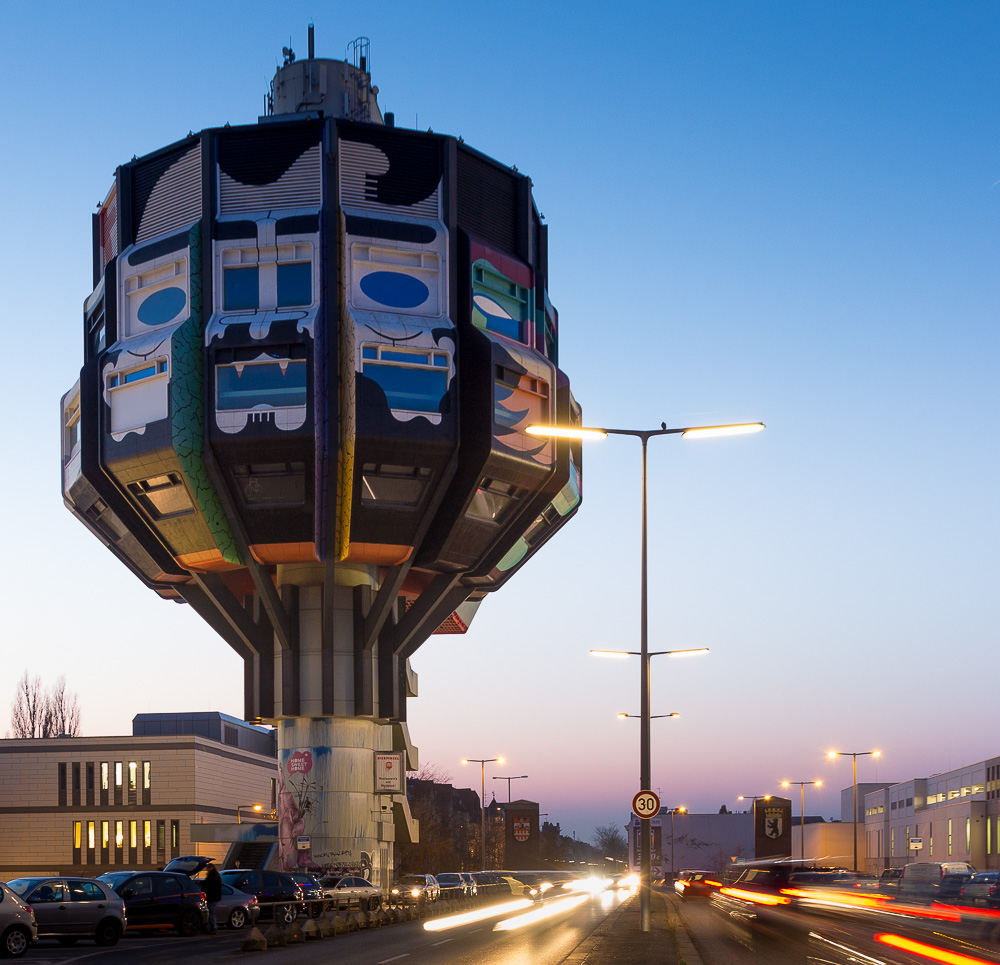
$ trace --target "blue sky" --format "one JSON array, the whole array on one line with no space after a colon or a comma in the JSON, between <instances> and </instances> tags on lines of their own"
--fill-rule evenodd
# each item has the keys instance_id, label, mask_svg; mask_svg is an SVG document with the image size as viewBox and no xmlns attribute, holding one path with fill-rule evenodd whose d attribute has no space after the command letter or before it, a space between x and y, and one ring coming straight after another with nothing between
<instances>
[{"instance_id":1,"label":"blue sky","mask_svg":"<svg viewBox=\"0 0 1000 965\"><path fill-rule=\"evenodd\" d=\"M710 646L708 657L653 664L653 713L682 712L682 718L653 722L653 782L666 804L713 811L744 793L774 792L780 779L825 779L806 808L835 816L850 765L826 761L827 749L883 749L881 761L859 764L859 780L907 780L1000 753L995 739L997 608L998 117L1000 8L993 2L715 2L559 5L517 2L471 12L467 4L385 2L352 12L293 2L231 5L183 3L148 8L122 3L23 5L5 15L6 127L0 158L7 227L1 239L10 354L0 394L9 422L4 461L6 640L1 709L24 668L50 681L60 672L80 695L86 734L126 734L137 712L212 709L242 715L240 662L190 611L149 593L61 507L57 408L82 364L81 305L91 287L90 215L108 191L115 166L207 126L254 122L284 44L306 56L306 24L315 22L318 55L340 58L354 36L370 37L372 78L398 125L449 133L528 174L550 229L550 290L561 317L561 360L589 424L634 428L764 420L766 433L697 443L667 436L650 444L650 647ZM638 774L638 723L614 715L638 712L638 664L595 661L589 647L638 649L639 444L612 438L585 448L584 505L575 520L506 587L485 602L466 637L432 637L413 658L421 695L410 703L410 730L424 760L472 787L459 758L506 756L496 774L529 774L512 789L583 839L599 824L626 821Z\"/></svg>"}]
</instances>

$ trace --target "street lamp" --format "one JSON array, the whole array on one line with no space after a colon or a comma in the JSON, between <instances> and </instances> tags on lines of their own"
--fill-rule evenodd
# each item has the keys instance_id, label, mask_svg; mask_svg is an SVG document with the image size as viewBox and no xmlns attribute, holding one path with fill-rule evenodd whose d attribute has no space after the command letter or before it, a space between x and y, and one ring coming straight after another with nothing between
<instances>
[{"instance_id":1,"label":"street lamp","mask_svg":"<svg viewBox=\"0 0 1000 965\"><path fill-rule=\"evenodd\" d=\"M857 756L868 756L879 757L881 752L877 750L858 752L847 752L832 750L828 754L829 759L835 759L839 756L851 756L853 760L853 801L852 824L854 840L854 848L853 852L854 858L853 871L858 872L857 837Z\"/></svg>"},{"instance_id":2,"label":"street lamp","mask_svg":"<svg viewBox=\"0 0 1000 965\"><path fill-rule=\"evenodd\" d=\"M525 432L537 436L579 439L599 439L611 435L631 436L640 439L642 452L641 465L641 534L640 651L641 661L640 708L642 720L640 731L640 790L648 790L650 783L649 661L647 627L647 447L649 439L655 436L678 434L685 438L692 438L753 433L764 429L764 423L737 424L667 429L665 422L658 429L641 430L549 425L534 425L526 427ZM640 929L644 932L651 931L650 889L651 885L651 831L648 820L641 820L640 825Z\"/></svg>"},{"instance_id":3,"label":"street lamp","mask_svg":"<svg viewBox=\"0 0 1000 965\"><path fill-rule=\"evenodd\" d=\"M481 803L482 807L481 820L481 855L482 871L486 871L486 816L485 793L485 764L492 762L500 764L504 763L504 758L499 757L491 759L462 759L462 764L477 763L481 763L482 779L482 784Z\"/></svg>"},{"instance_id":4,"label":"street lamp","mask_svg":"<svg viewBox=\"0 0 1000 965\"><path fill-rule=\"evenodd\" d=\"M506 780L508 783L508 803L511 804L511 782L516 779L526 779L529 775L521 775L519 776L510 776L506 777L502 776L495 776L491 779L498 780Z\"/></svg>"},{"instance_id":5,"label":"street lamp","mask_svg":"<svg viewBox=\"0 0 1000 965\"><path fill-rule=\"evenodd\" d=\"M738 796L737 800L741 802L751 798L751 811L753 811L756 800L760 799L766 801L771 799L772 795L744 795L742 794Z\"/></svg>"},{"instance_id":6,"label":"street lamp","mask_svg":"<svg viewBox=\"0 0 1000 965\"><path fill-rule=\"evenodd\" d=\"M237 823L241 824L241 810L244 809L252 810L256 812L259 812L263 810L263 805L258 803L254 804L250 804L238 805L236 809L237 813Z\"/></svg>"},{"instance_id":7,"label":"street lamp","mask_svg":"<svg viewBox=\"0 0 1000 965\"><path fill-rule=\"evenodd\" d=\"M672 718L679 718L682 714L675 712L662 715L651 715L649 719ZM641 715L635 715L622 712L616 715L619 719L634 718L639 718Z\"/></svg>"},{"instance_id":8,"label":"street lamp","mask_svg":"<svg viewBox=\"0 0 1000 965\"><path fill-rule=\"evenodd\" d=\"M688 809L684 806L679 806L666 809L669 812L671 821L670 825L671 839L671 857L670 868L672 878L676 880L676 876L674 858L674 812L685 813Z\"/></svg>"},{"instance_id":9,"label":"street lamp","mask_svg":"<svg viewBox=\"0 0 1000 965\"><path fill-rule=\"evenodd\" d=\"M822 780L815 780L813 781L781 781L781 787L787 788L793 785L800 785L800 858L804 861L804 786L809 785L822 786Z\"/></svg>"}]
</instances>

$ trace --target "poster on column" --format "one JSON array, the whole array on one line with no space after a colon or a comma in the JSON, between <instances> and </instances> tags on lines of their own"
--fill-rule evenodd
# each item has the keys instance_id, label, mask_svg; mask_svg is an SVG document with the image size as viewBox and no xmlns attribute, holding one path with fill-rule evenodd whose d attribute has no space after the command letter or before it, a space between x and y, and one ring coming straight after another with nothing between
<instances>
[{"instance_id":1,"label":"poster on column","mask_svg":"<svg viewBox=\"0 0 1000 965\"><path fill-rule=\"evenodd\" d=\"M330 785L327 773L331 749L322 747L313 747L281 751L279 762L278 821L279 854L282 869L321 870L322 866L314 861L310 847L299 849L298 842L302 838L315 840L321 830L316 826L321 812L319 797L321 790Z\"/></svg>"}]
</instances>

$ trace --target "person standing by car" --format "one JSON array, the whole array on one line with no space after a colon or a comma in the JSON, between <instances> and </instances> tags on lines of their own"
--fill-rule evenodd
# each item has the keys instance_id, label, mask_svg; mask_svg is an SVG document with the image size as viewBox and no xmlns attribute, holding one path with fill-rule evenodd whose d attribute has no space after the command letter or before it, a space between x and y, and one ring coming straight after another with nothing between
<instances>
[{"instance_id":1,"label":"person standing by car","mask_svg":"<svg viewBox=\"0 0 1000 965\"><path fill-rule=\"evenodd\" d=\"M203 887L208 907L208 917L207 930L209 934L217 933L216 907L222 897L222 879L219 872L213 863L208 863L207 872L203 883Z\"/></svg>"}]
</instances>

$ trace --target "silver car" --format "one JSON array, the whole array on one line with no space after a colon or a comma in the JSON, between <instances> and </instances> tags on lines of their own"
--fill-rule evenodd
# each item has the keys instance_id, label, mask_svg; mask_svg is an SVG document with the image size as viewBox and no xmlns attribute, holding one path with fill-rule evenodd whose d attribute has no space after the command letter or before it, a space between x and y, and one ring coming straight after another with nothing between
<instances>
[{"instance_id":1,"label":"silver car","mask_svg":"<svg viewBox=\"0 0 1000 965\"><path fill-rule=\"evenodd\" d=\"M26 952L30 944L37 939L37 925L32 907L28 905L7 885L0 883L0 954L4 957L19 957Z\"/></svg>"},{"instance_id":2,"label":"silver car","mask_svg":"<svg viewBox=\"0 0 1000 965\"><path fill-rule=\"evenodd\" d=\"M331 906L339 910L345 910L354 905L362 910L376 910L382 902L382 889L366 879L355 876L326 876L320 882L326 896L332 899Z\"/></svg>"},{"instance_id":3,"label":"silver car","mask_svg":"<svg viewBox=\"0 0 1000 965\"><path fill-rule=\"evenodd\" d=\"M54 937L63 945L71 945L80 939L93 939L99 946L109 947L117 944L126 926L125 904L107 882L83 877L23 877L11 881L7 884L34 912L39 938Z\"/></svg>"},{"instance_id":4,"label":"silver car","mask_svg":"<svg viewBox=\"0 0 1000 965\"><path fill-rule=\"evenodd\" d=\"M216 907L216 919L219 924L226 924L230 929L239 930L248 925L252 927L259 917L260 909L256 896L241 891L226 883L222 883L222 897Z\"/></svg>"}]
</instances>

